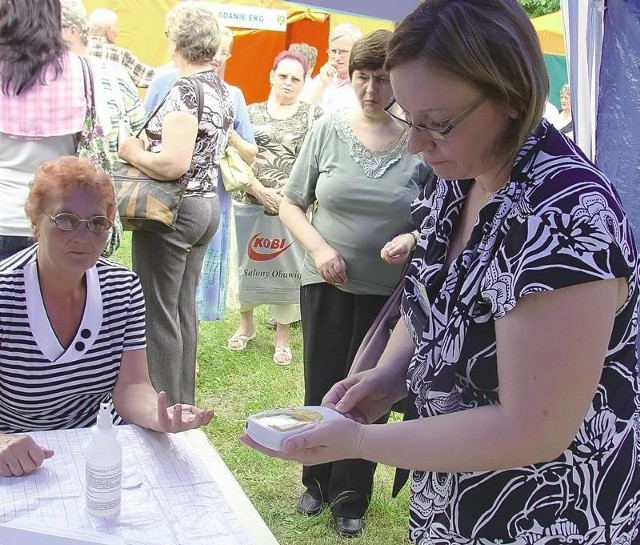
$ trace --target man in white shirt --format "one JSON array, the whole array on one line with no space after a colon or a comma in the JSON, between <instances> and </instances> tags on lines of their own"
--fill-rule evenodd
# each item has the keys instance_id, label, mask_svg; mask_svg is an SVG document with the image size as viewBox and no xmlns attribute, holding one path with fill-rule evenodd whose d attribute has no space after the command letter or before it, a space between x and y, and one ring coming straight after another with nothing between
<instances>
[{"instance_id":1,"label":"man in white shirt","mask_svg":"<svg viewBox=\"0 0 640 545\"><path fill-rule=\"evenodd\" d=\"M319 75L314 78L305 94L301 98L307 102L320 106L326 112L334 112L357 104L357 98L351 86L348 71L350 53L354 43L363 35L360 29L352 24L346 23L335 26L329 37L329 46L327 51L329 58L328 62L320 68Z\"/></svg>"},{"instance_id":2,"label":"man in white shirt","mask_svg":"<svg viewBox=\"0 0 640 545\"><path fill-rule=\"evenodd\" d=\"M547 99L543 116L552 124L555 125L557 122L559 116L559 112L555 105L548 100Z\"/></svg>"}]
</instances>

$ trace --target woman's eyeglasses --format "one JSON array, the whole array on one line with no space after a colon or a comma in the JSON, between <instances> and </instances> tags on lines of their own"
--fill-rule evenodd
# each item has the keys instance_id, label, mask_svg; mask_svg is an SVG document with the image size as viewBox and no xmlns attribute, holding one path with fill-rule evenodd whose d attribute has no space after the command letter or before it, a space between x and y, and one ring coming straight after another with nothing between
<instances>
[{"instance_id":1,"label":"woman's eyeglasses","mask_svg":"<svg viewBox=\"0 0 640 545\"><path fill-rule=\"evenodd\" d=\"M327 55L331 57L348 55L350 52L350 50L340 49L327 49Z\"/></svg>"},{"instance_id":2,"label":"woman's eyeglasses","mask_svg":"<svg viewBox=\"0 0 640 545\"><path fill-rule=\"evenodd\" d=\"M391 117L397 121L408 127L422 133L427 132L435 140L443 141L449 133L466 119L482 104L487 100L487 96L482 96L467 109L458 116L442 124L437 124L440 126L415 124L410 120L411 116L399 106L395 98L383 109ZM401 112L399 116L391 111L394 107Z\"/></svg>"},{"instance_id":3,"label":"woman's eyeglasses","mask_svg":"<svg viewBox=\"0 0 640 545\"><path fill-rule=\"evenodd\" d=\"M112 227L113 223L108 217L99 215L86 219L79 219L76 215L69 213L60 213L55 216L45 213L56 225L60 229L64 231L72 231L78 229L82 223L86 223L87 228L91 231L97 234L101 234L106 232Z\"/></svg>"}]
</instances>

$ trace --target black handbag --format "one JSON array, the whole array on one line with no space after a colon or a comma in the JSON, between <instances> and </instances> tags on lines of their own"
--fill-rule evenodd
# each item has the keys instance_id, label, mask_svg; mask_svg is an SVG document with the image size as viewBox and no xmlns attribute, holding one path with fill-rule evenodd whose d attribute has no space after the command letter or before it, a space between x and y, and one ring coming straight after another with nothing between
<instances>
[{"instance_id":1,"label":"black handbag","mask_svg":"<svg viewBox=\"0 0 640 545\"><path fill-rule=\"evenodd\" d=\"M186 189L187 181L184 176L174 181L157 181L129 163L122 161L115 161L113 168L113 178L115 187L118 212L124 229L133 231L138 230L144 230L159 233L170 232L174 230L180 206ZM190 80L196 89L196 93L198 108L198 126L201 120L204 104L204 94L201 82L194 78ZM164 99L148 118L145 124L136 135L137 138L147 126L149 122L156 114L164 102Z\"/></svg>"}]
</instances>

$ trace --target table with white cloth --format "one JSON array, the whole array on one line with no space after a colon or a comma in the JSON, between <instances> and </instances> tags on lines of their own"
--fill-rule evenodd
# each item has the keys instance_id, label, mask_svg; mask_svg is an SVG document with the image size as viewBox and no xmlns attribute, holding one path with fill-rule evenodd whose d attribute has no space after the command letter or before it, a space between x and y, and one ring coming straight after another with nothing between
<instances>
[{"instance_id":1,"label":"table with white cloth","mask_svg":"<svg viewBox=\"0 0 640 545\"><path fill-rule=\"evenodd\" d=\"M55 455L31 474L20 477L0 477L0 545L13 545L17 540L15 532L46 532L46 539L31 538L33 543L53 544L64 543L114 543L136 545L278 545L276 540L223 461L200 429L177 434L157 433L134 426L119 426L117 436L123 452L122 501L120 513L105 518L91 515L84 508L85 449L90 440L90 428L34 432L29 433L39 445L54 449ZM66 535L67 541L56 536Z\"/></svg>"}]
</instances>

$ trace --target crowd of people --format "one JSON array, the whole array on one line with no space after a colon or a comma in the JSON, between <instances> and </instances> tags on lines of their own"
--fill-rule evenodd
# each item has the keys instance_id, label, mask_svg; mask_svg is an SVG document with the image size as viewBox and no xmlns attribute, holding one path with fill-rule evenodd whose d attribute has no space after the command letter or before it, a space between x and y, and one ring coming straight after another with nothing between
<instances>
[{"instance_id":1,"label":"crowd of people","mask_svg":"<svg viewBox=\"0 0 640 545\"><path fill-rule=\"evenodd\" d=\"M245 435L240 439L259 452L302 463L302 492L295 507L302 516L316 516L328 505L339 536L359 536L371 497L376 463L397 467L395 494L410 476L410 539L417 544L490 543L640 543L640 400L637 359L638 256L629 223L614 186L574 145L569 86L561 89L562 112L549 108L549 81L536 33L518 0L426 0L394 30L365 34L351 24L335 25L328 36L327 61L316 73L317 48L296 42L275 57L269 76L271 91L263 101L247 105L242 90L223 81L234 38L207 1L183 0L167 11L164 28L171 62L153 68L118 43L118 15L102 7L88 14L80 0L21 0L0 3L0 424L0 476L20 476L36 470L54 452L31 439L30 431L92 426L101 402L112 401L114 423L127 422L161 432L177 432L209 424L214 412L195 407L199 320L220 320L234 298L240 318L232 337L216 341L240 353L256 335L254 308L267 303L275 325L271 362L283 366L302 360L306 405L328 405L349 418L324 422L285 441L283 451L271 451ZM89 120L109 162L125 161L158 182L179 180L186 189L171 232L132 231L132 271L109 260L120 228L110 169L78 153ZM301 252L295 300L261 299L243 290L236 261L248 248L239 231L240 209L268 216ZM397 287L401 292L390 340L373 360L351 373L353 362ZM253 175L244 191L227 191L219 162L232 147ZM303 354L291 353L290 326L301 320ZM389 412L401 403L405 421L389 423ZM137 88L147 88L144 104Z\"/></svg>"}]
</instances>

